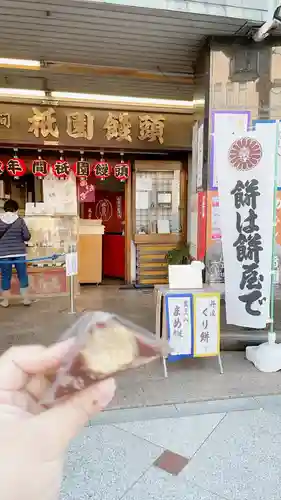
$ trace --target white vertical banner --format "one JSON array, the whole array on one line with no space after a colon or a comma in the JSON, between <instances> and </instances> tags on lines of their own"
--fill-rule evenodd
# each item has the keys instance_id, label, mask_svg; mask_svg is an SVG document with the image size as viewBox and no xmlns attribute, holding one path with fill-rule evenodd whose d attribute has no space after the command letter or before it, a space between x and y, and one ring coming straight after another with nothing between
<instances>
[{"instance_id":1,"label":"white vertical banner","mask_svg":"<svg viewBox=\"0 0 281 500\"><path fill-rule=\"evenodd\" d=\"M203 164L204 142L204 124L205 123L201 122L198 128L197 147L197 159L196 180L196 186L197 190L202 188L203 184Z\"/></svg>"},{"instance_id":2,"label":"white vertical banner","mask_svg":"<svg viewBox=\"0 0 281 500\"><path fill-rule=\"evenodd\" d=\"M249 328L264 328L269 318L272 247L274 182L276 146L276 123L266 124L263 128L260 124L258 129L241 135L228 133L215 135L216 149L216 169L218 177L218 182L220 205L220 219L225 276L226 319L227 323Z\"/></svg>"},{"instance_id":3,"label":"white vertical banner","mask_svg":"<svg viewBox=\"0 0 281 500\"><path fill-rule=\"evenodd\" d=\"M211 188L214 189L218 188L218 178L217 165L218 161L217 154L217 145L219 148L219 143L215 142L214 136L219 137L223 137L227 129L229 133L243 134L248 129L250 122L250 111L213 111L211 117L213 138L212 142L211 155Z\"/></svg>"},{"instance_id":4,"label":"white vertical banner","mask_svg":"<svg viewBox=\"0 0 281 500\"><path fill-rule=\"evenodd\" d=\"M196 172L197 166L197 156L198 150L197 146L198 140L198 121L196 121L193 126L192 135L192 169L195 173Z\"/></svg>"},{"instance_id":5,"label":"white vertical banner","mask_svg":"<svg viewBox=\"0 0 281 500\"><path fill-rule=\"evenodd\" d=\"M195 186L197 190L202 188L203 182L203 149L204 143L203 145L204 133L204 122L196 121L193 127L192 146L192 172L196 173L196 177Z\"/></svg>"}]
</instances>

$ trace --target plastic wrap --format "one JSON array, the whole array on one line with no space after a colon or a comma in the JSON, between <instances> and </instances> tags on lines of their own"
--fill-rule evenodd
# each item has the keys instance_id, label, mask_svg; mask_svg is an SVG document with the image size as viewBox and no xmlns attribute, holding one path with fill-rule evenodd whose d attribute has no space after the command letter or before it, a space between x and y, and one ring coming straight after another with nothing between
<instances>
[{"instance_id":1,"label":"plastic wrap","mask_svg":"<svg viewBox=\"0 0 281 500\"><path fill-rule=\"evenodd\" d=\"M96 381L110 377L126 370L141 366L161 356L167 356L170 347L165 342L157 341L151 333L116 315L103 312L89 312L82 315L62 336L59 340L69 342L69 348L57 373L49 375L51 384L41 403L49 407L56 400L88 387Z\"/></svg>"}]
</instances>

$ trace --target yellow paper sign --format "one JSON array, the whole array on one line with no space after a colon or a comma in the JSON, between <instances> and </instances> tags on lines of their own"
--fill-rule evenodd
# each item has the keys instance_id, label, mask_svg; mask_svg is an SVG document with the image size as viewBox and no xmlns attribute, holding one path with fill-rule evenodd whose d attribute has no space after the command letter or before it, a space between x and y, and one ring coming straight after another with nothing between
<instances>
[{"instance_id":1,"label":"yellow paper sign","mask_svg":"<svg viewBox=\"0 0 281 500\"><path fill-rule=\"evenodd\" d=\"M198 293L193 295L194 321L194 357L205 357L218 356L220 351L220 293L211 292L209 293Z\"/></svg>"}]
</instances>

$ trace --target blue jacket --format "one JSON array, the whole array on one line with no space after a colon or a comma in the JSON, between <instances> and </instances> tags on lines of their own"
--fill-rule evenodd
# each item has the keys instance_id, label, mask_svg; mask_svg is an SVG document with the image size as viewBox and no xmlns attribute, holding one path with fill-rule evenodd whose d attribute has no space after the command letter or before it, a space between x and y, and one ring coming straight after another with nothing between
<instances>
[{"instance_id":1,"label":"blue jacket","mask_svg":"<svg viewBox=\"0 0 281 500\"><path fill-rule=\"evenodd\" d=\"M25 242L27 242L31 237L30 233L24 220L15 213L9 212L0 215L0 258L7 257L26 256L26 247Z\"/></svg>"}]
</instances>

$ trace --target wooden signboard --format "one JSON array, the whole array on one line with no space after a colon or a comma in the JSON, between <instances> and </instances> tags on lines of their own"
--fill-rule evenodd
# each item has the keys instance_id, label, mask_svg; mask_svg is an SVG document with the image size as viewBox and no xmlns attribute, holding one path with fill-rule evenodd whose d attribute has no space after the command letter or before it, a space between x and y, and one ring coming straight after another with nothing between
<instances>
[{"instance_id":1,"label":"wooden signboard","mask_svg":"<svg viewBox=\"0 0 281 500\"><path fill-rule=\"evenodd\" d=\"M192 144L192 131L193 119L192 115L147 112L98 110L93 108L89 108L23 104L16 104L0 103L0 140L2 144L17 146L22 145L42 146L53 146L85 149L99 147L145 150L189 149Z\"/></svg>"}]
</instances>

